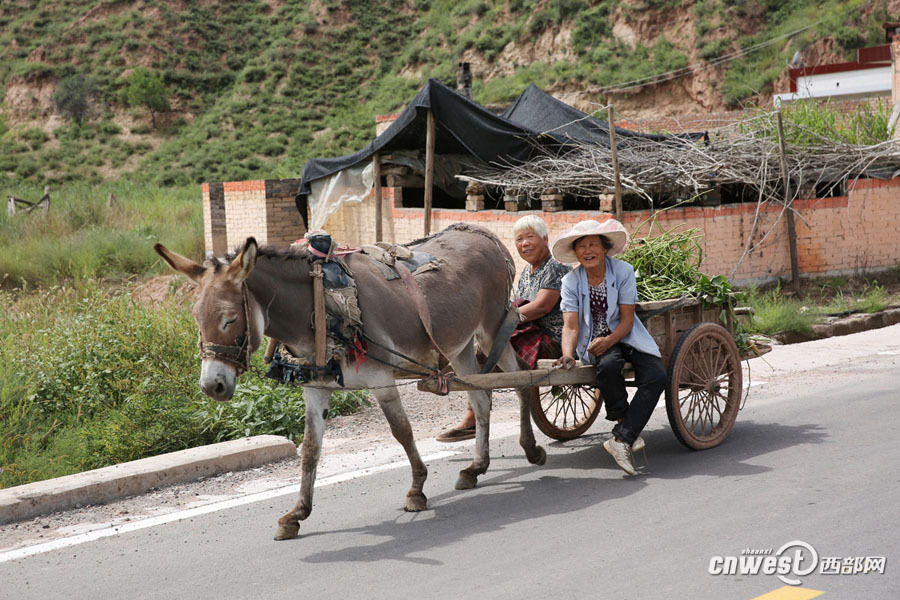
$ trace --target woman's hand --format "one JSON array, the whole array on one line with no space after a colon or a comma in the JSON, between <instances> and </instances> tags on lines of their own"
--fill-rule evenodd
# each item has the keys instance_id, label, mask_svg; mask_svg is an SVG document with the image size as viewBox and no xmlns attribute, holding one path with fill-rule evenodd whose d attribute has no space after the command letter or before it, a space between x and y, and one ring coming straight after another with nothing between
<instances>
[{"instance_id":1,"label":"woman's hand","mask_svg":"<svg viewBox=\"0 0 900 600\"><path fill-rule=\"evenodd\" d=\"M576 360L573 356L565 355L557 359L553 364L553 368L562 368L568 370L572 369L576 364Z\"/></svg>"},{"instance_id":2,"label":"woman's hand","mask_svg":"<svg viewBox=\"0 0 900 600\"><path fill-rule=\"evenodd\" d=\"M599 356L603 354L613 346L614 344L610 336L605 336L603 337L598 337L591 341L587 348L587 351L594 356Z\"/></svg>"}]
</instances>

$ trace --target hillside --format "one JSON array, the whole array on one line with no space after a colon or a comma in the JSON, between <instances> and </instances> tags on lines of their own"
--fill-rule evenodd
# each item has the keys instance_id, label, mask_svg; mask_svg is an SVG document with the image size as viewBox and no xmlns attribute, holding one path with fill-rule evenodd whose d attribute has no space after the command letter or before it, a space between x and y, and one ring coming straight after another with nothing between
<instances>
[{"instance_id":1,"label":"hillside","mask_svg":"<svg viewBox=\"0 0 900 600\"><path fill-rule=\"evenodd\" d=\"M454 86L457 62L472 62L475 100L487 105L503 105L532 81L583 110L614 101L620 116L634 118L717 111L743 106L769 105L771 93L786 88L787 62L799 49L807 65L851 58L854 48L883 42L882 22L900 17L900 0L765 0L760 2L648 0L268 0L233 2L219 0L47 1L9 0L0 4L0 179L12 185L123 178L169 185L216 181L298 176L308 157L340 155L360 148L373 136L373 116L398 110L429 76ZM80 124L60 114L52 98L60 85L80 77L92 83L91 111ZM127 91L138 71L160 76L168 109L153 116L145 106L129 104ZM654 82L658 75L691 65L702 67L682 77ZM645 85L618 91L608 89L637 81ZM739 55L771 39L777 42ZM731 55L714 66L708 61Z\"/></svg>"}]
</instances>

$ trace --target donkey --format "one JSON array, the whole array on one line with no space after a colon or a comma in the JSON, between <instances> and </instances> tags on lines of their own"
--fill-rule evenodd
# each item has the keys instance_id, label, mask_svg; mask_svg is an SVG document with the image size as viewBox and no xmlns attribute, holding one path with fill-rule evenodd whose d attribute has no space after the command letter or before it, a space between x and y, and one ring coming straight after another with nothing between
<instances>
[{"instance_id":1,"label":"donkey","mask_svg":"<svg viewBox=\"0 0 900 600\"><path fill-rule=\"evenodd\" d=\"M441 267L415 276L431 314L431 338L423 325L413 299L401 279L388 280L370 257L358 253L343 257L358 285L358 299L368 346L367 360L340 359L346 389L371 389L389 424L394 438L403 446L412 467L412 485L406 496L405 511L425 511L426 499L423 489L428 470L418 454L411 426L395 386L395 377L409 369L422 369L406 359L428 365L437 365L436 344L459 375L479 373L475 343L490 349L507 311L514 269L509 252L492 232L473 226L456 224L416 245L415 250L427 252L439 259ZM282 342L294 356L314 355L314 332L311 326L314 299L309 250L260 248L251 236L230 263L213 258L201 265L156 243L154 248L172 268L199 283L199 296L192 311L200 332L202 365L199 385L204 393L220 402L231 399L237 377L247 369L250 355L259 348L264 335ZM277 521L276 541L298 536L300 523L311 514L314 484L331 394L339 387L333 382L313 381L305 385L306 421L301 450L301 488L296 506ZM490 391L472 391L467 393L476 418L476 447L472 463L460 472L455 489L472 489L489 467ZM547 454L535 441L529 414L530 390L520 390L520 443L530 463L542 465ZM518 369L518 360L508 341L496 366L505 371Z\"/></svg>"}]
</instances>

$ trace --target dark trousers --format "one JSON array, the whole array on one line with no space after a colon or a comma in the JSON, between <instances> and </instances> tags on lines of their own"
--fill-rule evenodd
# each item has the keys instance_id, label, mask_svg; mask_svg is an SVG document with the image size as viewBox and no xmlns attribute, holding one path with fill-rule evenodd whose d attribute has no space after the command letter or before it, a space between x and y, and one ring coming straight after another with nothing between
<instances>
[{"instance_id":1,"label":"dark trousers","mask_svg":"<svg viewBox=\"0 0 900 600\"><path fill-rule=\"evenodd\" d=\"M650 354L640 352L620 342L597 358L595 366L596 374L596 385L600 392L606 407L606 419L613 421L623 420L613 428L613 435L631 446L646 425L667 383L667 376L660 358ZM637 389L630 405L627 400L627 392L622 370L626 361L631 363L634 369Z\"/></svg>"}]
</instances>

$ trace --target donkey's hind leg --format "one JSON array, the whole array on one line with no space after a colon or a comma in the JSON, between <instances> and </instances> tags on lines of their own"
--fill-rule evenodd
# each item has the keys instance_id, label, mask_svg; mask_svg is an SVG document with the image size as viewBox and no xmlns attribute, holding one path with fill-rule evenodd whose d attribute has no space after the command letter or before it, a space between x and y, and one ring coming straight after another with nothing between
<instances>
[{"instance_id":1,"label":"donkey's hind leg","mask_svg":"<svg viewBox=\"0 0 900 600\"><path fill-rule=\"evenodd\" d=\"M477 484L477 477L485 473L490 465L489 442L491 398L490 391L471 391L467 393L476 421L476 442L474 459L470 466L460 471L455 487L458 490L473 489ZM475 357L474 340L452 361L455 371L462 375L478 373L480 369Z\"/></svg>"},{"instance_id":2,"label":"donkey's hind leg","mask_svg":"<svg viewBox=\"0 0 900 600\"><path fill-rule=\"evenodd\" d=\"M524 451L527 459L531 464L543 465L546 461L546 452L542 447L537 445L533 431L530 411L533 395L537 393L537 388L522 388L516 390L520 405L520 444ZM508 345L498 363L502 371L509 372L522 368L511 345Z\"/></svg>"},{"instance_id":3,"label":"donkey's hind leg","mask_svg":"<svg viewBox=\"0 0 900 600\"><path fill-rule=\"evenodd\" d=\"M423 492L424 483L427 477L427 468L421 459L415 443L411 426L396 387L388 387L376 390L374 394L390 426L393 436L403 447L408 457L412 471L412 483L411 488L407 494L405 509L408 513L426 510L427 499Z\"/></svg>"},{"instance_id":4,"label":"donkey's hind leg","mask_svg":"<svg viewBox=\"0 0 900 600\"><path fill-rule=\"evenodd\" d=\"M331 390L309 387L304 387L304 398L306 405L306 416L304 436L301 446L301 487L298 501L292 511L286 514L279 519L275 537L276 541L294 538L299 532L299 521L305 520L311 512L314 486L318 461L320 457L325 425L331 394Z\"/></svg>"}]
</instances>

